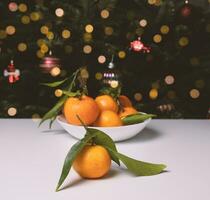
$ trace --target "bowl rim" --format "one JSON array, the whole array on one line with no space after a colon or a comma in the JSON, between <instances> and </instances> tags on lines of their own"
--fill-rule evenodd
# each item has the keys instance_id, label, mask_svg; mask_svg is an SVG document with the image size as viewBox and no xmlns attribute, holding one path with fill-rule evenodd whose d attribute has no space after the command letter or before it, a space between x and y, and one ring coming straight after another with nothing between
<instances>
[{"instance_id":1,"label":"bowl rim","mask_svg":"<svg viewBox=\"0 0 210 200\"><path fill-rule=\"evenodd\" d=\"M87 126L88 128L99 129L120 129L124 127L125 128L137 126L140 124L144 124L150 122L150 120L153 118L148 118L150 119L147 119L143 122L135 124L127 125L120 126L106 127L101 127L91 126ZM84 126L78 125L76 125L68 123L65 118L63 114L61 114L57 116L56 119L59 123L67 124L67 125L80 128ZM142 112L138 112L138 113L145 114L147 113ZM63 119L66 121L61 120Z\"/></svg>"}]
</instances>

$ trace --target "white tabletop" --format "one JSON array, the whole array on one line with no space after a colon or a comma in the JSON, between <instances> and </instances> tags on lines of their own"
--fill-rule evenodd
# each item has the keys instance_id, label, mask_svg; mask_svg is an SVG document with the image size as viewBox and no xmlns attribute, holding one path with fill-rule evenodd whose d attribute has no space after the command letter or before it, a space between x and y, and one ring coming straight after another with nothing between
<instances>
[{"instance_id":1,"label":"white tabletop","mask_svg":"<svg viewBox=\"0 0 210 200\"><path fill-rule=\"evenodd\" d=\"M37 124L28 119L16 119L12 120L4 119L0 119L0 199L5 200L67 200L72 199L111 200L115 199L150 200L209 200L210 192L210 121L206 120L153 120L139 135L132 139L124 142L118 143L117 146L119 151L132 157L149 162L164 163L168 165L168 171L159 175L147 177L135 177L123 169L119 169L116 165L112 164L112 169L109 175L103 179L97 180L86 180L82 179L72 170L68 178L64 184L65 189L56 193L55 188L59 178L64 159L71 145L77 141L69 135L56 123L51 131L47 130L47 125L37 129Z\"/></svg>"}]
</instances>

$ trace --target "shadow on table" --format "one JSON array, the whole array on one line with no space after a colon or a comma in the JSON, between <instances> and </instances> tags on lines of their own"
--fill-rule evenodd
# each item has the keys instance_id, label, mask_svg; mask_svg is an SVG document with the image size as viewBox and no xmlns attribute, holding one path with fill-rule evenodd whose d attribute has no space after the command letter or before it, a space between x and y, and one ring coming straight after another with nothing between
<instances>
[{"instance_id":1,"label":"shadow on table","mask_svg":"<svg viewBox=\"0 0 210 200\"><path fill-rule=\"evenodd\" d=\"M80 186L78 185L84 184L88 181L96 181L100 179L86 179L79 177L78 178L73 180L61 189L63 190L76 186ZM119 175L121 172L118 170L111 169L108 174L104 177L103 176L103 180L109 179Z\"/></svg>"},{"instance_id":2,"label":"shadow on table","mask_svg":"<svg viewBox=\"0 0 210 200\"><path fill-rule=\"evenodd\" d=\"M162 133L161 133L158 131L154 129L150 128L147 128L146 126L146 128L139 133L139 134L132 138L128 140L120 142L121 143L134 143L145 142L157 139L157 138L162 137Z\"/></svg>"}]
</instances>

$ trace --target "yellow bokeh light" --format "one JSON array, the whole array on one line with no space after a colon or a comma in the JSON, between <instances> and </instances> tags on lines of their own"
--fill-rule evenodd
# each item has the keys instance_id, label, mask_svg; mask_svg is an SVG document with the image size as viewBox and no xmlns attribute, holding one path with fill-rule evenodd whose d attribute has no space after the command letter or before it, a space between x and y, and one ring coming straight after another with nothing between
<instances>
[{"instance_id":1,"label":"yellow bokeh light","mask_svg":"<svg viewBox=\"0 0 210 200\"><path fill-rule=\"evenodd\" d=\"M21 17L21 22L24 24L29 24L30 22L30 17L26 15L25 15Z\"/></svg>"},{"instance_id":2,"label":"yellow bokeh light","mask_svg":"<svg viewBox=\"0 0 210 200\"><path fill-rule=\"evenodd\" d=\"M126 55L125 51L119 51L118 54L119 58L123 59L124 57L125 59Z\"/></svg>"},{"instance_id":3,"label":"yellow bokeh light","mask_svg":"<svg viewBox=\"0 0 210 200\"><path fill-rule=\"evenodd\" d=\"M119 85L119 81L115 80L111 80L110 82L110 86L113 88L117 88Z\"/></svg>"},{"instance_id":4,"label":"yellow bokeh light","mask_svg":"<svg viewBox=\"0 0 210 200\"><path fill-rule=\"evenodd\" d=\"M169 85L170 85L174 84L175 80L175 78L171 75L167 75L165 78L165 83Z\"/></svg>"},{"instance_id":5,"label":"yellow bokeh light","mask_svg":"<svg viewBox=\"0 0 210 200\"><path fill-rule=\"evenodd\" d=\"M160 29L160 32L163 34L168 34L170 29L169 30L169 26L165 25L162 25Z\"/></svg>"},{"instance_id":6,"label":"yellow bokeh light","mask_svg":"<svg viewBox=\"0 0 210 200\"><path fill-rule=\"evenodd\" d=\"M158 90L156 89L151 89L149 93L150 98L154 100L155 99L158 97Z\"/></svg>"},{"instance_id":7,"label":"yellow bokeh light","mask_svg":"<svg viewBox=\"0 0 210 200\"><path fill-rule=\"evenodd\" d=\"M85 26L85 31L88 33L92 33L94 29L92 25L90 24L89 24Z\"/></svg>"},{"instance_id":8,"label":"yellow bokeh light","mask_svg":"<svg viewBox=\"0 0 210 200\"><path fill-rule=\"evenodd\" d=\"M28 8L27 9L27 5L23 3L22 3L20 4L19 4L18 8L20 12L26 12Z\"/></svg>"},{"instance_id":9,"label":"yellow bokeh light","mask_svg":"<svg viewBox=\"0 0 210 200\"><path fill-rule=\"evenodd\" d=\"M102 73L98 72L95 74L95 78L98 80L101 80L103 77Z\"/></svg>"},{"instance_id":10,"label":"yellow bokeh light","mask_svg":"<svg viewBox=\"0 0 210 200\"><path fill-rule=\"evenodd\" d=\"M85 42L89 42L92 41L92 34L90 33L84 33L83 38Z\"/></svg>"},{"instance_id":11,"label":"yellow bokeh light","mask_svg":"<svg viewBox=\"0 0 210 200\"><path fill-rule=\"evenodd\" d=\"M142 27L146 27L147 25L147 20L145 19L143 19L139 21L139 25Z\"/></svg>"},{"instance_id":12,"label":"yellow bokeh light","mask_svg":"<svg viewBox=\"0 0 210 200\"><path fill-rule=\"evenodd\" d=\"M157 34L153 36L153 41L156 43L160 43L162 40L162 36L159 34Z\"/></svg>"},{"instance_id":13,"label":"yellow bokeh light","mask_svg":"<svg viewBox=\"0 0 210 200\"><path fill-rule=\"evenodd\" d=\"M141 101L142 99L143 98L141 93L135 93L134 95L134 99L137 101Z\"/></svg>"},{"instance_id":14,"label":"yellow bokeh light","mask_svg":"<svg viewBox=\"0 0 210 200\"><path fill-rule=\"evenodd\" d=\"M49 28L46 26L41 26L40 31L41 33L46 35L49 31Z\"/></svg>"},{"instance_id":15,"label":"yellow bokeh light","mask_svg":"<svg viewBox=\"0 0 210 200\"><path fill-rule=\"evenodd\" d=\"M61 72L60 68L59 67L55 67L51 70L50 74L54 77L58 76Z\"/></svg>"},{"instance_id":16,"label":"yellow bokeh light","mask_svg":"<svg viewBox=\"0 0 210 200\"><path fill-rule=\"evenodd\" d=\"M190 90L190 94L191 98L195 99L199 98L200 94L199 90L195 89L191 89L193 90Z\"/></svg>"},{"instance_id":17,"label":"yellow bokeh light","mask_svg":"<svg viewBox=\"0 0 210 200\"><path fill-rule=\"evenodd\" d=\"M17 113L17 109L14 107L10 107L7 112L8 112L8 115L11 116L15 116Z\"/></svg>"},{"instance_id":18,"label":"yellow bokeh light","mask_svg":"<svg viewBox=\"0 0 210 200\"><path fill-rule=\"evenodd\" d=\"M40 14L37 12L32 12L30 15L31 20L34 21L38 21L40 18Z\"/></svg>"},{"instance_id":19,"label":"yellow bokeh light","mask_svg":"<svg viewBox=\"0 0 210 200\"><path fill-rule=\"evenodd\" d=\"M104 55L100 55L98 58L98 62L102 64L106 62L106 57Z\"/></svg>"},{"instance_id":20,"label":"yellow bokeh light","mask_svg":"<svg viewBox=\"0 0 210 200\"><path fill-rule=\"evenodd\" d=\"M71 35L71 32L68 30L66 29L62 31L62 36L64 39L68 39Z\"/></svg>"},{"instance_id":21,"label":"yellow bokeh light","mask_svg":"<svg viewBox=\"0 0 210 200\"><path fill-rule=\"evenodd\" d=\"M188 45L189 43L189 39L186 37L184 36L180 38L179 41L179 45L182 47L184 47Z\"/></svg>"},{"instance_id":22,"label":"yellow bokeh light","mask_svg":"<svg viewBox=\"0 0 210 200\"><path fill-rule=\"evenodd\" d=\"M36 54L38 58L43 58L45 54L40 51L42 50L38 50Z\"/></svg>"},{"instance_id":23,"label":"yellow bokeh light","mask_svg":"<svg viewBox=\"0 0 210 200\"><path fill-rule=\"evenodd\" d=\"M64 14L64 10L61 8L57 8L55 11L56 16L58 17L62 17Z\"/></svg>"},{"instance_id":24,"label":"yellow bokeh light","mask_svg":"<svg viewBox=\"0 0 210 200\"><path fill-rule=\"evenodd\" d=\"M5 30L0 30L0 39L4 39L8 36L7 35Z\"/></svg>"},{"instance_id":25,"label":"yellow bokeh light","mask_svg":"<svg viewBox=\"0 0 210 200\"><path fill-rule=\"evenodd\" d=\"M40 48L44 43L45 45L45 40L43 39L38 39L37 42L37 44Z\"/></svg>"},{"instance_id":26,"label":"yellow bokeh light","mask_svg":"<svg viewBox=\"0 0 210 200\"><path fill-rule=\"evenodd\" d=\"M158 0L148 0L148 4L152 5L157 3L155 2Z\"/></svg>"},{"instance_id":27,"label":"yellow bokeh light","mask_svg":"<svg viewBox=\"0 0 210 200\"><path fill-rule=\"evenodd\" d=\"M86 67L83 67L80 72L81 77L84 79L88 79L89 77L89 73Z\"/></svg>"},{"instance_id":28,"label":"yellow bokeh light","mask_svg":"<svg viewBox=\"0 0 210 200\"><path fill-rule=\"evenodd\" d=\"M86 54L90 54L92 51L92 47L89 45L85 45L83 48L83 52Z\"/></svg>"},{"instance_id":29,"label":"yellow bokeh light","mask_svg":"<svg viewBox=\"0 0 210 200\"><path fill-rule=\"evenodd\" d=\"M8 35L12 35L15 34L16 30L14 26L10 25L6 27L6 32Z\"/></svg>"},{"instance_id":30,"label":"yellow bokeh light","mask_svg":"<svg viewBox=\"0 0 210 200\"><path fill-rule=\"evenodd\" d=\"M105 27L104 31L106 35L110 36L111 35L112 35L114 31L113 28L108 26L109 27Z\"/></svg>"},{"instance_id":31,"label":"yellow bokeh light","mask_svg":"<svg viewBox=\"0 0 210 200\"><path fill-rule=\"evenodd\" d=\"M41 47L41 49L40 49L42 53L47 53L49 51L49 47L45 44L42 44Z\"/></svg>"},{"instance_id":32,"label":"yellow bokeh light","mask_svg":"<svg viewBox=\"0 0 210 200\"><path fill-rule=\"evenodd\" d=\"M46 35L49 40L50 40L54 39L54 33L52 32L48 32L47 35Z\"/></svg>"},{"instance_id":33,"label":"yellow bokeh light","mask_svg":"<svg viewBox=\"0 0 210 200\"><path fill-rule=\"evenodd\" d=\"M56 89L54 93L56 97L61 97L63 95L63 91L60 89Z\"/></svg>"},{"instance_id":34,"label":"yellow bokeh light","mask_svg":"<svg viewBox=\"0 0 210 200\"><path fill-rule=\"evenodd\" d=\"M19 51L23 52L27 50L27 45L24 43L19 43L17 48L18 48Z\"/></svg>"},{"instance_id":35,"label":"yellow bokeh light","mask_svg":"<svg viewBox=\"0 0 210 200\"><path fill-rule=\"evenodd\" d=\"M101 17L105 19L109 17L109 11L105 9L101 11Z\"/></svg>"}]
</instances>

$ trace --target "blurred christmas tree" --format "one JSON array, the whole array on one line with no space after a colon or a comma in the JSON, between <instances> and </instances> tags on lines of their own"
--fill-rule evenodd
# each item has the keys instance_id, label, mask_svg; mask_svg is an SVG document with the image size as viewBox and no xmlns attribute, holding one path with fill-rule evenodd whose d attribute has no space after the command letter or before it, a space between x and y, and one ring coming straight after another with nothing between
<instances>
[{"instance_id":1,"label":"blurred christmas tree","mask_svg":"<svg viewBox=\"0 0 210 200\"><path fill-rule=\"evenodd\" d=\"M99 82L111 59L112 55L116 55L114 61L123 78L123 93L129 96L140 110L159 114L159 117L176 118L205 118L210 104L210 45L210 2L206 0L133 0L129 1L123 0L79 0L75 1L63 0L8 1L0 1L0 68L1 72L0 79L0 117L38 117L47 111L54 103L58 95L47 88L40 85L41 82L48 82L60 80L66 77L79 67L87 66L90 74L89 91L92 96L96 95L100 86ZM137 40L138 36L151 49L150 53L140 52L134 48L129 50L131 42ZM12 59L14 62L13 66L9 65Z\"/></svg>"}]
</instances>

